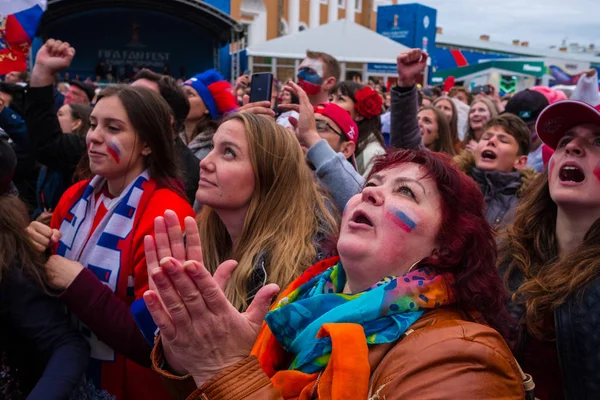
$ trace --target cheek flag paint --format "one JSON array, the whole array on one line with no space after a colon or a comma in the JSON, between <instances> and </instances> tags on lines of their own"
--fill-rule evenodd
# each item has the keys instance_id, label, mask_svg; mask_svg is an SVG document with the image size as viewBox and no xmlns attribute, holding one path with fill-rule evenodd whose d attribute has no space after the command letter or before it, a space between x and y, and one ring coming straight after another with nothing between
<instances>
[{"instance_id":1,"label":"cheek flag paint","mask_svg":"<svg viewBox=\"0 0 600 400\"><path fill-rule=\"evenodd\" d=\"M393 209L389 209L388 212L390 216L396 225L401 229L408 233L409 233L416 227L416 223L402 211Z\"/></svg>"},{"instance_id":2,"label":"cheek flag paint","mask_svg":"<svg viewBox=\"0 0 600 400\"><path fill-rule=\"evenodd\" d=\"M310 68L304 67L300 69L297 77L298 79L298 85L309 95L315 95L321 93L321 86L323 82L323 79L320 75Z\"/></svg>"},{"instance_id":3,"label":"cheek flag paint","mask_svg":"<svg viewBox=\"0 0 600 400\"><path fill-rule=\"evenodd\" d=\"M549 160L548 165L548 179L549 183L552 177L553 170L555 165L553 157L552 156Z\"/></svg>"},{"instance_id":4,"label":"cheek flag paint","mask_svg":"<svg viewBox=\"0 0 600 400\"><path fill-rule=\"evenodd\" d=\"M596 178L600 181L600 161L594 169L594 174Z\"/></svg>"},{"instance_id":5,"label":"cheek flag paint","mask_svg":"<svg viewBox=\"0 0 600 400\"><path fill-rule=\"evenodd\" d=\"M107 152L114 158L118 165L119 162L120 164L121 152L121 151L115 139L111 140L107 143Z\"/></svg>"}]
</instances>

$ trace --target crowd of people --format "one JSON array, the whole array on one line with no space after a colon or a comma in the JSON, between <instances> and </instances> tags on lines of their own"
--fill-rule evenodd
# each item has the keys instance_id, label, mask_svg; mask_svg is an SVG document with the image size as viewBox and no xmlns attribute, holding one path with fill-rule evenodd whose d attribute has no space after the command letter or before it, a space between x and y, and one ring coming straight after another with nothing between
<instances>
[{"instance_id":1,"label":"crowd of people","mask_svg":"<svg viewBox=\"0 0 600 400\"><path fill-rule=\"evenodd\" d=\"M31 73L8 73L0 90L0 397L7 399L407 399L596 399L600 397L600 100L596 71L583 73L573 94L538 85L502 99L493 85L475 94L462 86L421 87L417 82L427 64L427 54L415 48L397 56L398 83L388 89L374 82L342 81L340 63L330 54L308 51L295 81L275 83L271 101L249 102L250 76L243 75L232 85L216 70L201 71L184 82L141 68L129 83L95 90L85 81L57 79L70 67L76 51L68 43L50 39L40 48Z\"/></svg>"}]
</instances>

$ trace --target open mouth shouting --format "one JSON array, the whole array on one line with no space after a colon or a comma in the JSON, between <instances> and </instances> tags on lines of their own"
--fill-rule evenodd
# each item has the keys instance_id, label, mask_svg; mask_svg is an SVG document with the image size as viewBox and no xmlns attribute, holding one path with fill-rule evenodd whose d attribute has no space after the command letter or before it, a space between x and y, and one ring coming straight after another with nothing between
<instances>
[{"instance_id":1,"label":"open mouth shouting","mask_svg":"<svg viewBox=\"0 0 600 400\"><path fill-rule=\"evenodd\" d=\"M484 124L486 121L483 117L477 116L471 118L471 124Z\"/></svg>"},{"instance_id":2,"label":"open mouth shouting","mask_svg":"<svg viewBox=\"0 0 600 400\"><path fill-rule=\"evenodd\" d=\"M348 224L349 227L355 229L369 229L373 227L373 223L366 213L358 209L353 215Z\"/></svg>"},{"instance_id":3,"label":"open mouth shouting","mask_svg":"<svg viewBox=\"0 0 600 400\"><path fill-rule=\"evenodd\" d=\"M484 150L481 154L481 159L484 160L494 160L497 158L497 154L494 151L490 150Z\"/></svg>"},{"instance_id":4,"label":"open mouth shouting","mask_svg":"<svg viewBox=\"0 0 600 400\"><path fill-rule=\"evenodd\" d=\"M580 166L575 163L568 162L564 164L560 169L558 175L559 179L561 183L570 184L577 184L581 183L586 179L585 174Z\"/></svg>"}]
</instances>

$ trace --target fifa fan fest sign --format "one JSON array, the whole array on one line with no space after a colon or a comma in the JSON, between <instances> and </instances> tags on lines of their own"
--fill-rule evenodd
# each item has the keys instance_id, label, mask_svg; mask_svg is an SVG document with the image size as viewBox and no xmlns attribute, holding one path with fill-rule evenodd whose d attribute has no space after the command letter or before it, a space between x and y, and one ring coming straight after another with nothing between
<instances>
[{"instance_id":1,"label":"fifa fan fest sign","mask_svg":"<svg viewBox=\"0 0 600 400\"><path fill-rule=\"evenodd\" d=\"M424 51L429 53L431 48L435 47L437 12L435 9L419 4L408 4L385 6L378 7L377 22L377 32L382 35L387 37L410 48L420 48Z\"/></svg>"},{"instance_id":2,"label":"fifa fan fest sign","mask_svg":"<svg viewBox=\"0 0 600 400\"><path fill-rule=\"evenodd\" d=\"M94 79L97 64L104 62L104 68L112 67L112 76L130 76L135 72L135 68L149 68L162 73L164 68L168 68L170 74L177 77L184 74L189 75L213 66L214 44L210 38L211 33L203 28L188 21L172 15L149 10L120 8L105 8L66 16L59 20L55 20L44 25L44 32L47 37L58 37L68 42L78 51L69 70L71 75L80 74L82 79L89 76ZM89 26L94 26L92 35ZM110 20L110 24L103 23Z\"/></svg>"},{"instance_id":3,"label":"fifa fan fest sign","mask_svg":"<svg viewBox=\"0 0 600 400\"><path fill-rule=\"evenodd\" d=\"M137 22L131 23L131 35L125 49L100 49L98 52L98 59L103 59L107 63L115 66L134 65L136 64L154 68L161 68L169 62L169 52L162 52L149 50L147 43L142 42L141 33L141 24ZM146 25L146 34L150 26Z\"/></svg>"},{"instance_id":4,"label":"fifa fan fest sign","mask_svg":"<svg viewBox=\"0 0 600 400\"><path fill-rule=\"evenodd\" d=\"M128 65L134 65L136 64L154 68L161 68L169 62L170 52L160 52L132 50L130 49L126 50L116 49L100 49L98 52L98 59L105 60L106 64L111 64L117 67Z\"/></svg>"}]
</instances>

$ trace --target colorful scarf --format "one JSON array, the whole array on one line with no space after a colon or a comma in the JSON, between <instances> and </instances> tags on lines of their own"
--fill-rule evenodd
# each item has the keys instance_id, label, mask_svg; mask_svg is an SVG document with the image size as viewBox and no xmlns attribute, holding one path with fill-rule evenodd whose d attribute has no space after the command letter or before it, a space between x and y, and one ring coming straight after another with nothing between
<instances>
[{"instance_id":1,"label":"colorful scarf","mask_svg":"<svg viewBox=\"0 0 600 400\"><path fill-rule=\"evenodd\" d=\"M267 315L253 352L275 385L284 394L284 398L298 398L301 392L306 395L306 385L316 380L317 373L323 373L319 386L324 385L324 392L329 392L341 378L336 379L336 370L341 377L356 374L366 377L355 376L363 390L367 390L370 371L368 363L368 345L395 342L427 310L450 304L455 300L452 291L453 277L449 274L437 274L429 268L422 268L398 277L387 277L363 292L352 294L342 294L347 278L338 257L325 261L312 267L286 289L275 306ZM358 371L348 372L348 364L357 364ZM347 343L357 343L353 347Z\"/></svg>"}]
</instances>

